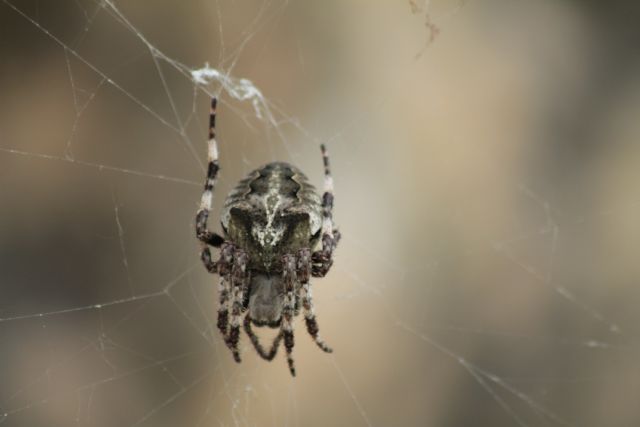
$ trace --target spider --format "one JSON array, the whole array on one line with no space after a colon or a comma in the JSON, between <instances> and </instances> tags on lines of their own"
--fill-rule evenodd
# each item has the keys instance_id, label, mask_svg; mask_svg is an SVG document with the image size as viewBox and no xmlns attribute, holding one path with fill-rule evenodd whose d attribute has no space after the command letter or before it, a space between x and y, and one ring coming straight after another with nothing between
<instances>
[{"instance_id":1,"label":"spider","mask_svg":"<svg viewBox=\"0 0 640 427\"><path fill-rule=\"evenodd\" d=\"M209 119L208 170L200 205L196 218L196 234L202 246L201 258L208 272L219 275L219 302L217 326L236 363L241 361L238 347L241 321L244 329L259 356L268 361L273 360L283 339L288 366L292 377L296 374L292 352L294 345L293 320L302 307L307 330L319 348L328 353L333 351L320 337L312 300L310 277L324 277L332 267L334 251L340 239L340 233L334 227L332 216L333 200L333 185L326 148L321 145L324 167L324 192L321 199L302 171L287 163L273 162L253 171L238 183L225 200L221 215L222 235L209 230L207 224L212 202L213 191L219 169L217 144L215 138L216 98L212 98ZM259 327L267 326L280 329L267 352L252 329L252 324ZM219 260L213 260L209 246L220 249Z\"/></svg>"}]
</instances>

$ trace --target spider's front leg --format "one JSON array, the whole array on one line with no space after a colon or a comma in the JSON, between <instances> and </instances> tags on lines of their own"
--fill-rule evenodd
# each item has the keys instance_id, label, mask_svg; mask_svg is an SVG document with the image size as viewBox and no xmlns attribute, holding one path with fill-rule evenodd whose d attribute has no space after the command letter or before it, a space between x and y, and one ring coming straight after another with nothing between
<instances>
[{"instance_id":1,"label":"spider's front leg","mask_svg":"<svg viewBox=\"0 0 640 427\"><path fill-rule=\"evenodd\" d=\"M334 228L332 214L334 198L333 189L333 180L330 172L329 159L325 146L321 145L325 175L324 182L324 192L322 198L322 249L314 252L311 256L313 262L312 269L312 273L314 277L323 277L327 274L331 267L333 262L333 252L337 246L341 236L338 230Z\"/></svg>"},{"instance_id":2,"label":"spider's front leg","mask_svg":"<svg viewBox=\"0 0 640 427\"><path fill-rule=\"evenodd\" d=\"M212 204L212 200L217 174L219 170L217 143L215 137L216 98L212 98L209 123L208 159L207 175L199 209L196 216L196 236L202 243L201 258L207 270L211 273L216 273L220 275L219 290L219 304L217 324L226 344L231 350L236 361L240 362L238 348L240 319L242 308L244 288L248 282L247 261L247 254L225 241L224 237L208 229L207 223ZM213 260L209 245L214 247L221 248L220 258L217 262ZM231 318L228 317L231 310Z\"/></svg>"},{"instance_id":3,"label":"spider's front leg","mask_svg":"<svg viewBox=\"0 0 640 427\"><path fill-rule=\"evenodd\" d=\"M199 209L196 216L196 236L203 244L202 259L210 273L212 269L211 260L211 256L206 245L210 245L216 247L220 247L225 240L222 236L212 231L208 230L207 225L208 219L212 204L212 200L217 174L219 170L218 155L218 151L215 136L216 98L212 98L209 125L208 156L208 162L207 175L201 200Z\"/></svg>"}]
</instances>

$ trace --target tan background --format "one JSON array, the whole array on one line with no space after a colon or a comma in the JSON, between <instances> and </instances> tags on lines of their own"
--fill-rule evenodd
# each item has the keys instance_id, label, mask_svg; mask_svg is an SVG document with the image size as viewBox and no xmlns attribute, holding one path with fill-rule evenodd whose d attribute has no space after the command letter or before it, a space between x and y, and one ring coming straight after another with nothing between
<instances>
[{"instance_id":1,"label":"tan background","mask_svg":"<svg viewBox=\"0 0 640 427\"><path fill-rule=\"evenodd\" d=\"M4 426L512 426L640 426L639 304L640 250L640 73L638 9L636 2L431 1L429 8L406 1L119 1L115 7L95 1L4 0L0 2L0 374L0 412ZM273 121L258 119L249 101L237 101L224 91L218 118L222 169L215 210L235 182L251 169L276 158L296 163L319 185L322 173L319 142L330 146L336 189L335 217L344 235L330 276L313 284L322 335L336 352L329 356L316 349L298 322L295 352L299 376L292 381L281 354L272 364L259 360L242 336L243 365L235 365L215 330L216 280L199 264L192 224L204 176L207 91L220 93L220 86L196 87L185 71L206 64L252 81L264 94ZM432 33L424 23L437 26L440 34L425 48Z\"/></svg>"}]
</instances>

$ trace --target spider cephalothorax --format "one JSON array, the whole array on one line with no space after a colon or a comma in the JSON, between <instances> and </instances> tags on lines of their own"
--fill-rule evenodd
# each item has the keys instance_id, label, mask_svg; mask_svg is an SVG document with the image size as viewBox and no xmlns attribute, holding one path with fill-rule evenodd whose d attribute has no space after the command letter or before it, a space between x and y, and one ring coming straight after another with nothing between
<instances>
[{"instance_id":1,"label":"spider cephalothorax","mask_svg":"<svg viewBox=\"0 0 640 427\"><path fill-rule=\"evenodd\" d=\"M221 216L224 237L208 230L207 224L215 181L219 169L217 147L215 137L215 116L216 98L211 107L207 179L196 219L196 234L202 245L202 259L208 271L220 275L218 320L217 324L236 361L240 362L238 347L240 322L244 312L244 328L258 354L266 360L273 360L283 337L290 371L295 376L294 362L291 355L294 343L293 319L302 306L308 332L324 352L332 351L319 337L311 295L310 276L323 277L331 268L333 252L340 238L339 232L334 228L332 219L333 189L326 149L322 146L325 171L324 193L321 199L303 173L288 163L270 163L252 172L236 186L226 199ZM252 330L252 325L267 326L280 329L269 350L265 350ZM214 262L208 245L220 248L220 258Z\"/></svg>"}]
</instances>

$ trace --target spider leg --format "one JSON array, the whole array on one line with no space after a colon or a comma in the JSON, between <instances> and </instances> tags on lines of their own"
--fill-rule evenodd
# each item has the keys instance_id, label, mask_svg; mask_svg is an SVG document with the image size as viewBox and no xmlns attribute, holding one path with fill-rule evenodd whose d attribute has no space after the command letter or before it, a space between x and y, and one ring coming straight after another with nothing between
<instances>
[{"instance_id":1,"label":"spider leg","mask_svg":"<svg viewBox=\"0 0 640 427\"><path fill-rule=\"evenodd\" d=\"M222 335L226 339L228 330L229 310L229 281L221 276L219 280L218 288L219 298L219 302L217 322L217 326Z\"/></svg>"},{"instance_id":2,"label":"spider leg","mask_svg":"<svg viewBox=\"0 0 640 427\"><path fill-rule=\"evenodd\" d=\"M235 361L239 363L241 362L238 348L240 329L241 316L244 309L243 304L244 298L243 293L249 281L249 272L247 271L248 259L248 255L242 249L234 248L235 249L231 274L231 299L230 303L231 309L231 316L229 321L230 327L229 332L225 340L226 344L231 350Z\"/></svg>"},{"instance_id":3,"label":"spider leg","mask_svg":"<svg viewBox=\"0 0 640 427\"><path fill-rule=\"evenodd\" d=\"M199 209L196 216L196 236L202 243L216 247L220 247L224 240L224 238L218 234L207 229L207 224L209 213L211 209L213 192L217 175L219 169L217 144L215 138L216 98L212 98L210 114L209 127L208 154L208 166L207 175L201 200ZM203 252L202 258L204 262L205 255Z\"/></svg>"},{"instance_id":4,"label":"spider leg","mask_svg":"<svg viewBox=\"0 0 640 427\"><path fill-rule=\"evenodd\" d=\"M292 351L294 346L293 319L295 308L295 297L294 292L296 277L296 261L294 256L290 254L285 254L282 259L283 265L283 280L285 288L284 303L282 312L281 333L283 335L286 352L287 362L292 376L296 376L294 361L292 357Z\"/></svg>"},{"instance_id":5,"label":"spider leg","mask_svg":"<svg viewBox=\"0 0 640 427\"><path fill-rule=\"evenodd\" d=\"M299 292L301 298L306 327L308 332L320 349L330 354L333 350L319 337L319 328L315 316L309 280L311 269L311 255L309 249L302 249L299 251L297 276L301 285Z\"/></svg>"},{"instance_id":6,"label":"spider leg","mask_svg":"<svg viewBox=\"0 0 640 427\"><path fill-rule=\"evenodd\" d=\"M212 257L211 252L208 246L204 245L203 246L201 253L201 259L206 268L209 273L217 273L218 271L218 263L214 261L213 261Z\"/></svg>"},{"instance_id":7,"label":"spider leg","mask_svg":"<svg viewBox=\"0 0 640 427\"><path fill-rule=\"evenodd\" d=\"M277 336L273 339L272 345L268 353L266 352L264 348L261 344L258 337L255 334L251 326L251 318L249 314L247 314L244 319L244 323L243 324L245 332L249 337L255 349L260 356L261 357L266 360L269 361L273 360L277 353L281 341L283 337L282 332L279 332Z\"/></svg>"},{"instance_id":8,"label":"spider leg","mask_svg":"<svg viewBox=\"0 0 640 427\"><path fill-rule=\"evenodd\" d=\"M322 249L317 251L312 254L312 259L313 263L312 270L313 277L324 277L328 272L333 262L332 258L333 252L337 245L340 239L340 233L333 228L333 221L332 214L334 197L333 190L333 180L330 172L329 157L324 143L321 148L323 158L324 170L324 192L322 198Z\"/></svg>"},{"instance_id":9,"label":"spider leg","mask_svg":"<svg viewBox=\"0 0 640 427\"><path fill-rule=\"evenodd\" d=\"M231 290L230 285L232 281L231 275L233 259L234 247L230 243L222 246L222 248L219 261L213 265L220 277L218 288L219 296L219 306L218 311L217 326L221 333L226 343L228 340L228 329L230 302L229 298ZM206 247L202 254L208 253L210 261L209 247ZM210 270L210 272L215 272Z\"/></svg>"}]
</instances>

